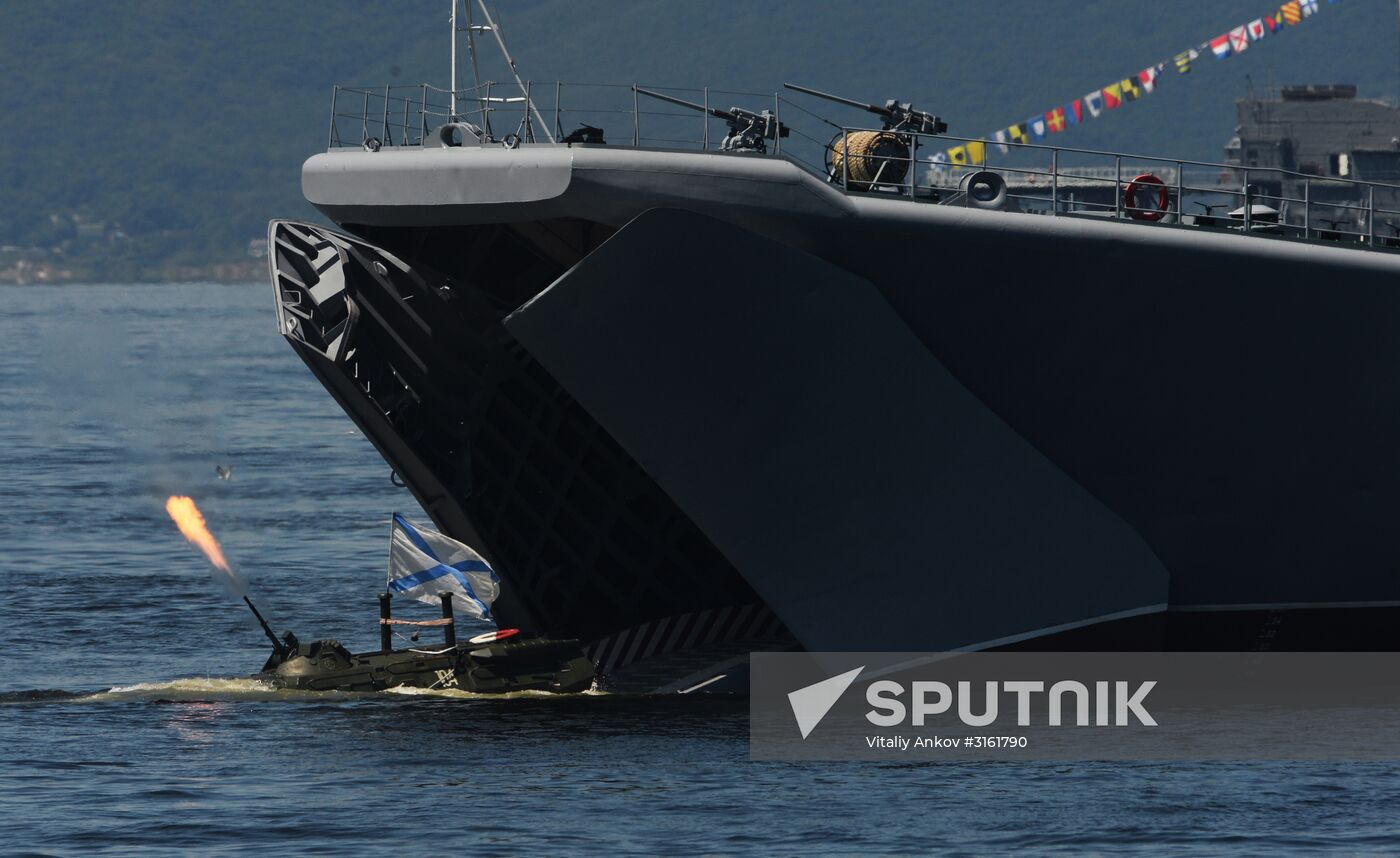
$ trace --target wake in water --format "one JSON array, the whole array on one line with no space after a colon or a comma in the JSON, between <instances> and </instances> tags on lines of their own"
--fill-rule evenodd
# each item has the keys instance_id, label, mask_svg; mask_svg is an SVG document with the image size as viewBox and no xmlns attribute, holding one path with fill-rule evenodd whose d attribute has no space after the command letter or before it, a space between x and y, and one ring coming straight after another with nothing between
<instances>
[{"instance_id":1,"label":"wake in water","mask_svg":"<svg viewBox=\"0 0 1400 858\"><path fill-rule=\"evenodd\" d=\"M412 697L435 697L453 699L492 700L541 699L577 699L581 697L608 696L607 692L594 688L571 694L562 694L540 690L525 690L502 693L477 693L454 688L442 689L432 689L409 686L400 686L384 690L383 694Z\"/></svg>"},{"instance_id":2,"label":"wake in water","mask_svg":"<svg viewBox=\"0 0 1400 858\"><path fill-rule=\"evenodd\" d=\"M279 700L321 696L321 693L289 692L262 681L250 678L205 678L176 679L162 682L144 683L114 687L106 691L79 697L80 702L115 702L153 700L196 701Z\"/></svg>"},{"instance_id":3,"label":"wake in water","mask_svg":"<svg viewBox=\"0 0 1400 858\"><path fill-rule=\"evenodd\" d=\"M102 692L77 692L55 689L0 693L0 703L73 702L91 703L168 701L173 702L310 701L412 698L432 698L466 700L575 699L582 697L606 696L605 692L593 689L576 694L564 695L536 690L488 694L452 689L432 689L404 686L373 692L315 691L280 688L255 678L204 678L179 679L114 687Z\"/></svg>"}]
</instances>

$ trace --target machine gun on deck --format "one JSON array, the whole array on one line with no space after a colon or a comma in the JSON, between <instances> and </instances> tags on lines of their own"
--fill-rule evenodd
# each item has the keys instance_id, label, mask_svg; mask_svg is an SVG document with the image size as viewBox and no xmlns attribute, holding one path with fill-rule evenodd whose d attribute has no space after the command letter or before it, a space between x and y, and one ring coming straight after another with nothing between
<instances>
[{"instance_id":1,"label":"machine gun on deck","mask_svg":"<svg viewBox=\"0 0 1400 858\"><path fill-rule=\"evenodd\" d=\"M948 124L938 116L913 108L911 103L888 99L883 107L850 99L789 83L784 83L785 88L864 110L882 117L883 122L882 129L886 131L905 132L923 134L939 134L948 131Z\"/></svg>"},{"instance_id":2,"label":"machine gun on deck","mask_svg":"<svg viewBox=\"0 0 1400 858\"><path fill-rule=\"evenodd\" d=\"M777 117L768 109L756 112L733 106L726 110L706 106L639 87L633 85L635 92L711 115L726 121L729 131L721 143L720 151L767 153L766 141L789 137L790 132L787 126L778 121Z\"/></svg>"},{"instance_id":3,"label":"machine gun on deck","mask_svg":"<svg viewBox=\"0 0 1400 858\"><path fill-rule=\"evenodd\" d=\"M870 112L882 118L882 131L843 131L832 139L826 148L826 164L829 180L853 190L868 191L881 187L897 191L903 186L916 157L920 135L934 135L946 132L949 125L938 116L914 108L911 103L889 98L883 107L784 82L785 88Z\"/></svg>"}]
</instances>

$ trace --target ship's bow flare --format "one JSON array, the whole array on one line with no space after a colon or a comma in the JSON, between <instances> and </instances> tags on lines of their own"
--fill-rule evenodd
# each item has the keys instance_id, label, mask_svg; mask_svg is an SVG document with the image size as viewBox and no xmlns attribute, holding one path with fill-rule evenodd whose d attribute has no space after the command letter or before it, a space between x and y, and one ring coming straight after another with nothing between
<instances>
[{"instance_id":1,"label":"ship's bow flare","mask_svg":"<svg viewBox=\"0 0 1400 858\"><path fill-rule=\"evenodd\" d=\"M727 223L685 211L658 209L643 213L507 321L507 327L659 483L808 648L835 650L952 648L997 645L1080 626L1160 612L1167 601L1168 574L1137 532L1057 468L959 383L914 335L871 282L825 261Z\"/></svg>"},{"instance_id":2,"label":"ship's bow flare","mask_svg":"<svg viewBox=\"0 0 1400 858\"><path fill-rule=\"evenodd\" d=\"M756 649L786 649L796 644L779 619L646 471L506 329L503 319L534 292L508 277L555 279L565 267L545 260L517 266L487 266L450 275L409 251L402 256L353 236L302 223L274 222L271 229L272 275L281 332L298 355L370 440L441 531L479 550L502 579L492 613L501 624L580 641L607 687L623 690L682 689L705 683ZM477 240L504 237L498 231L475 234ZM434 259L454 263L443 249Z\"/></svg>"},{"instance_id":3,"label":"ship's bow flare","mask_svg":"<svg viewBox=\"0 0 1400 858\"><path fill-rule=\"evenodd\" d=\"M269 255L277 305L279 330L282 334L334 362L338 362L346 353L356 314L356 307L345 294L344 259L348 247L327 232L308 225L285 221L272 221L269 228Z\"/></svg>"}]
</instances>

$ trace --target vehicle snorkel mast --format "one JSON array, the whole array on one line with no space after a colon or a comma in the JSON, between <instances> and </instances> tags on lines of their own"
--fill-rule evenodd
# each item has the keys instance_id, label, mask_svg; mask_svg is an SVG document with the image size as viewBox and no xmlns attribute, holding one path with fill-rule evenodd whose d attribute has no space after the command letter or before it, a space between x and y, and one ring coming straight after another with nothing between
<instances>
[{"instance_id":1,"label":"vehicle snorkel mast","mask_svg":"<svg viewBox=\"0 0 1400 858\"><path fill-rule=\"evenodd\" d=\"M882 117L881 131L851 130L838 126L842 130L826 145L826 164L829 181L843 185L849 190L866 191L879 190L912 193L912 185L905 182L916 159L921 135L936 135L948 131L948 124L938 116L914 108L912 103L889 99L883 106L862 102L790 83L784 83L785 88L866 111Z\"/></svg>"},{"instance_id":2,"label":"vehicle snorkel mast","mask_svg":"<svg viewBox=\"0 0 1400 858\"><path fill-rule=\"evenodd\" d=\"M766 109L756 112L733 106L726 110L706 106L639 87L634 85L633 90L637 93L708 114L725 121L730 131L721 142L720 151L763 153L767 152L767 141L788 137L790 132L787 126L780 122L772 112Z\"/></svg>"}]
</instances>

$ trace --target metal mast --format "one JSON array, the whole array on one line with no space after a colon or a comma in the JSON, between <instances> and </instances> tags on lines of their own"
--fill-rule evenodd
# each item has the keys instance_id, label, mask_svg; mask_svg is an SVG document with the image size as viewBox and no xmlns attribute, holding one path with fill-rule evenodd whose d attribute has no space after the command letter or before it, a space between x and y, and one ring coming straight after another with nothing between
<instances>
[{"instance_id":1,"label":"metal mast","mask_svg":"<svg viewBox=\"0 0 1400 858\"><path fill-rule=\"evenodd\" d=\"M481 83L478 67L475 40L475 32L480 28L473 24L472 11L470 0L463 0L463 5L466 12L468 39L468 53L472 68L474 91L480 91Z\"/></svg>"},{"instance_id":2,"label":"metal mast","mask_svg":"<svg viewBox=\"0 0 1400 858\"><path fill-rule=\"evenodd\" d=\"M456 121L457 115L456 95L457 87L457 34L458 30L456 21L458 0L451 0L450 26L451 32L449 102L450 121Z\"/></svg>"},{"instance_id":3,"label":"metal mast","mask_svg":"<svg viewBox=\"0 0 1400 858\"><path fill-rule=\"evenodd\" d=\"M516 68L516 64L507 49L498 26L492 18L484 0L477 0L478 5L486 21L485 29L489 29L492 33L498 46L501 51L522 94L526 99L530 112L534 115L539 127L551 143L556 142L551 131L533 102L530 91L521 78Z\"/></svg>"}]
</instances>

